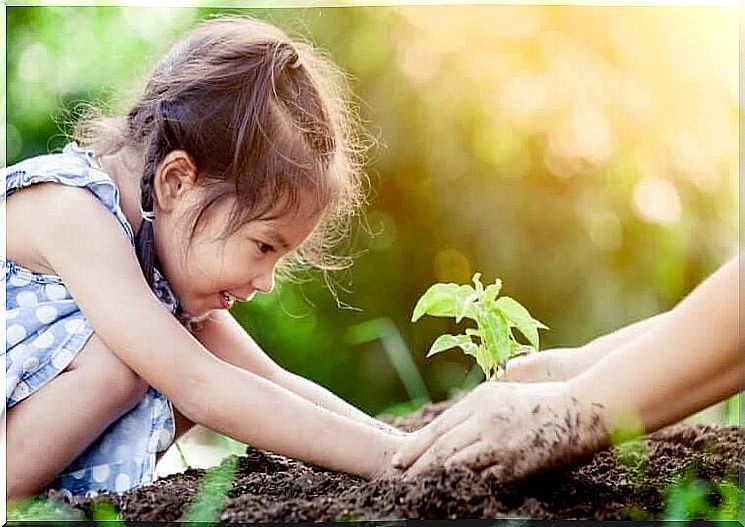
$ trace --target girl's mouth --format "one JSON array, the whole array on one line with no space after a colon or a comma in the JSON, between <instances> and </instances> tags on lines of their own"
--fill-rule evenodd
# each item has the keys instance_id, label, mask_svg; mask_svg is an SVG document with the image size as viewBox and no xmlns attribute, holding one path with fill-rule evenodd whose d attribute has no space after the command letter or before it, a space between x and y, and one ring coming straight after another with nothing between
<instances>
[{"instance_id":1,"label":"girl's mouth","mask_svg":"<svg viewBox=\"0 0 745 527\"><path fill-rule=\"evenodd\" d=\"M232 307L237 298L230 293L226 291L221 291L219 295L220 296L221 304L223 308L228 310Z\"/></svg>"}]
</instances>

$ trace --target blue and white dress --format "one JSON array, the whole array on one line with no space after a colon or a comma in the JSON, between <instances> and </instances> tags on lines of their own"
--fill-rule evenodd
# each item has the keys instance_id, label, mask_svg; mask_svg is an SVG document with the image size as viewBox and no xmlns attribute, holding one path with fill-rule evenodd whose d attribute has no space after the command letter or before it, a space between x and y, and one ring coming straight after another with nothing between
<instances>
[{"instance_id":1,"label":"blue and white dress","mask_svg":"<svg viewBox=\"0 0 745 527\"><path fill-rule=\"evenodd\" d=\"M6 408L11 408L38 390L65 369L81 350L94 331L60 277L33 272L11 261L0 257L3 266L6 296ZM150 386L144 399L130 411L117 420L56 478L50 487L76 494L93 495L102 490L121 492L154 480L156 452L165 450L173 441L175 430L171 405L164 395ZM85 188L92 192L120 223L134 247L133 231L120 206L118 188L93 157L94 153L71 142L59 153L33 157L1 170L6 179L4 199L20 189L38 183L51 182ZM173 313L178 302L162 275L156 270L155 291L162 303ZM60 401L60 410L64 412L64 401Z\"/></svg>"}]
</instances>

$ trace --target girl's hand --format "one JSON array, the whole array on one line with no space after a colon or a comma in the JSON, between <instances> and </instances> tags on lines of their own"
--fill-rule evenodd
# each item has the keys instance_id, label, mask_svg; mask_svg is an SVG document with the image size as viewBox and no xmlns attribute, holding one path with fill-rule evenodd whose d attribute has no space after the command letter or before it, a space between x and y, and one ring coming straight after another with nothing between
<instances>
[{"instance_id":1,"label":"girl's hand","mask_svg":"<svg viewBox=\"0 0 745 527\"><path fill-rule=\"evenodd\" d=\"M418 439L415 433L406 432L390 427L385 430L387 446L383 454L377 464L375 471L369 475L370 479L377 479L381 478L385 479L397 477L401 476L403 472L396 465L394 461L402 451L413 451L416 447ZM389 425L381 424L387 426Z\"/></svg>"},{"instance_id":2,"label":"girl's hand","mask_svg":"<svg viewBox=\"0 0 745 527\"><path fill-rule=\"evenodd\" d=\"M596 450L606 443L606 435L601 418L596 409L579 401L573 397L565 383L514 384L498 382L488 382L479 386L463 399L415 434L417 439L405 447L394 459L394 464L404 471L404 478L409 479L436 468L463 465L474 470L487 472L503 481L514 480L535 472L564 464Z\"/></svg>"}]
</instances>

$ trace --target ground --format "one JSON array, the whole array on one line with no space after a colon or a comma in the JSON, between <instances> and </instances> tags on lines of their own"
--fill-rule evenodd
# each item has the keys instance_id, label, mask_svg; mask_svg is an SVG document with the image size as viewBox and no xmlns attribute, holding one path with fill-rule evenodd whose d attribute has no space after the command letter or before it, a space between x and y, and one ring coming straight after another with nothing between
<instances>
[{"instance_id":1,"label":"ground","mask_svg":"<svg viewBox=\"0 0 745 527\"><path fill-rule=\"evenodd\" d=\"M226 522L297 522L355 520L487 518L581 519L663 519L674 507L691 506L691 486L674 483L685 474L694 475L706 485L703 489L707 507L721 508L733 496L725 491L736 487L737 472L744 469L745 431L737 427L679 424L659 431L621 449L601 451L584 463L558 471L537 475L512 485L503 485L465 469L436 472L409 484L399 481L368 481L326 470L248 447L246 455L238 458L236 476L218 518ZM192 469L163 478L151 485L108 497L125 520L152 521L175 521L183 518L198 490L206 471ZM412 415L392 421L398 427L412 431L428 422L448 406L448 402L429 405ZM91 500L74 498L71 502L79 514L90 514ZM53 490L47 495L70 503ZM677 492L678 501L668 499L670 492ZM736 486L722 484L725 478Z\"/></svg>"}]
</instances>

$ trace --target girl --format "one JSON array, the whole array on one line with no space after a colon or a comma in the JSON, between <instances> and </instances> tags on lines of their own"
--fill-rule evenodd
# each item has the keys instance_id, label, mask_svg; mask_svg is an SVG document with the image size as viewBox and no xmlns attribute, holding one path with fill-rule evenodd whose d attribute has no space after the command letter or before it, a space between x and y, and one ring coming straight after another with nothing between
<instances>
[{"instance_id":1,"label":"girl","mask_svg":"<svg viewBox=\"0 0 745 527\"><path fill-rule=\"evenodd\" d=\"M195 422L253 446L369 478L388 473L393 453L411 442L413 437L385 426L316 385L279 368L227 313L233 304L273 290L275 269L288 262L331 270L346 262L329 258L324 250L339 238L339 228L361 204L358 172L332 69L307 46L294 43L276 27L236 15L203 22L173 46L155 68L142 94L124 117L83 121L63 152L31 158L5 169L7 205L6 315L7 497L13 499L37 493L49 486L78 494L107 490L119 492L152 481L157 452L163 450Z\"/></svg>"}]
</instances>

